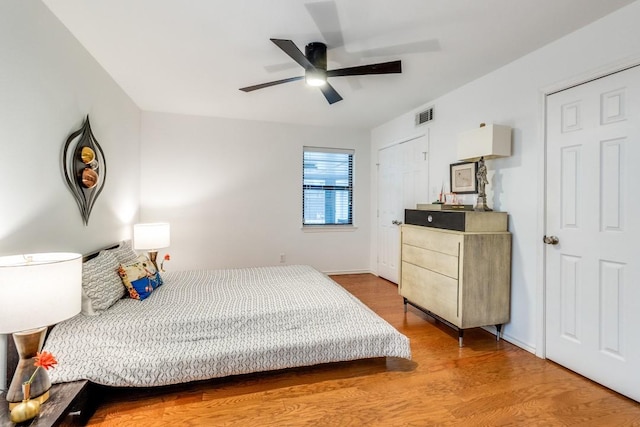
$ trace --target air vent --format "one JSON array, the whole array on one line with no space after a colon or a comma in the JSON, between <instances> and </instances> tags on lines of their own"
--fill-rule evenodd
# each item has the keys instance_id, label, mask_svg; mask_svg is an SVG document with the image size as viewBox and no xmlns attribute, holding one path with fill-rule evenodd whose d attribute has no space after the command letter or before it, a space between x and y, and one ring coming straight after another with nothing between
<instances>
[{"instance_id":1,"label":"air vent","mask_svg":"<svg viewBox=\"0 0 640 427\"><path fill-rule=\"evenodd\" d=\"M431 107L417 114L416 113L415 122L416 126L424 124L433 121L434 117L434 107Z\"/></svg>"}]
</instances>

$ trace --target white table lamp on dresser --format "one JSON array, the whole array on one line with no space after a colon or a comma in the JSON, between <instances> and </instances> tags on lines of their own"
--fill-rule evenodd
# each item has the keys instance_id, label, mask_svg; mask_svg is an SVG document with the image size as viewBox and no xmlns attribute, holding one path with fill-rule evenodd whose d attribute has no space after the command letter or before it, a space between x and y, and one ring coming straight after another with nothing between
<instances>
[{"instance_id":1,"label":"white table lamp on dresser","mask_svg":"<svg viewBox=\"0 0 640 427\"><path fill-rule=\"evenodd\" d=\"M40 351L44 343L48 327L78 314L81 309L82 269L82 255L74 253L43 253L0 257L0 334L12 334L19 357L18 365L6 395L10 409L23 400L22 384L29 380L35 372L30 389L30 397L42 403L47 400L51 385L46 369L37 369L34 365L36 353Z\"/></svg>"},{"instance_id":2,"label":"white table lamp on dresser","mask_svg":"<svg viewBox=\"0 0 640 427\"><path fill-rule=\"evenodd\" d=\"M485 188L488 183L487 176L487 169L485 165L485 160L511 156L511 128L506 126L496 125L486 125L482 123L479 128L459 134L457 149L457 156L460 161L478 162L477 176L478 196L474 210L479 211L491 211L486 202L486 193Z\"/></svg>"}]
</instances>

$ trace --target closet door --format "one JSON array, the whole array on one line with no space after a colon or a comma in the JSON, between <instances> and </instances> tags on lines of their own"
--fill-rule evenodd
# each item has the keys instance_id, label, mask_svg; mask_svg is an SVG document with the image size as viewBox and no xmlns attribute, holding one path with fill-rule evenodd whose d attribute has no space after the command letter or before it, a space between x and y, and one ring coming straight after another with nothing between
<instances>
[{"instance_id":1,"label":"closet door","mask_svg":"<svg viewBox=\"0 0 640 427\"><path fill-rule=\"evenodd\" d=\"M395 283L399 283L400 243L400 226L404 220L404 209L410 208L415 209L417 203L428 203L428 140L426 134L379 150L378 155L378 263L377 270L379 276Z\"/></svg>"}]
</instances>

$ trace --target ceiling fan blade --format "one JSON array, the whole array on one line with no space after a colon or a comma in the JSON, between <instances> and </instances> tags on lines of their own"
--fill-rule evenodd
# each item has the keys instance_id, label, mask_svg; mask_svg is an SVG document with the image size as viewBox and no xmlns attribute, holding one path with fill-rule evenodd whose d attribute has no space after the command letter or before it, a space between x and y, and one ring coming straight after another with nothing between
<instances>
[{"instance_id":1,"label":"ceiling fan blade","mask_svg":"<svg viewBox=\"0 0 640 427\"><path fill-rule=\"evenodd\" d=\"M382 63L365 65L345 68L332 70L327 70L327 77L350 76L378 74L402 73L401 60L388 62Z\"/></svg>"},{"instance_id":2,"label":"ceiling fan blade","mask_svg":"<svg viewBox=\"0 0 640 427\"><path fill-rule=\"evenodd\" d=\"M313 65L300 50L291 40L277 39L269 39L306 70L315 68Z\"/></svg>"},{"instance_id":3,"label":"ceiling fan blade","mask_svg":"<svg viewBox=\"0 0 640 427\"><path fill-rule=\"evenodd\" d=\"M241 91L248 92L264 88L281 84L290 82L304 79L304 76L296 76L298 77L293 77L285 79L269 82L251 86L240 88Z\"/></svg>"},{"instance_id":4,"label":"ceiling fan blade","mask_svg":"<svg viewBox=\"0 0 640 427\"><path fill-rule=\"evenodd\" d=\"M335 48L343 46L344 44L341 27L335 2L333 1L321 1L304 4L315 23L318 29L324 38L327 45L331 48Z\"/></svg>"},{"instance_id":5,"label":"ceiling fan blade","mask_svg":"<svg viewBox=\"0 0 640 427\"><path fill-rule=\"evenodd\" d=\"M343 99L335 89L328 83L324 85L319 87L329 104L333 104L334 103L342 100Z\"/></svg>"}]
</instances>

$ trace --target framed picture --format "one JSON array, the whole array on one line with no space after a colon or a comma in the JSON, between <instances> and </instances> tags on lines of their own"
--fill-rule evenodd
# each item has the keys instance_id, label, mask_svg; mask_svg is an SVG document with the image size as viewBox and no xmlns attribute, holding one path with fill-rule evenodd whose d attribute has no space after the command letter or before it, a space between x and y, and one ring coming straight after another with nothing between
<instances>
[{"instance_id":1,"label":"framed picture","mask_svg":"<svg viewBox=\"0 0 640 427\"><path fill-rule=\"evenodd\" d=\"M476 174L478 166L477 162L461 162L461 163L450 164L450 188L452 193L461 194L473 194L478 192Z\"/></svg>"}]
</instances>

